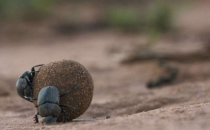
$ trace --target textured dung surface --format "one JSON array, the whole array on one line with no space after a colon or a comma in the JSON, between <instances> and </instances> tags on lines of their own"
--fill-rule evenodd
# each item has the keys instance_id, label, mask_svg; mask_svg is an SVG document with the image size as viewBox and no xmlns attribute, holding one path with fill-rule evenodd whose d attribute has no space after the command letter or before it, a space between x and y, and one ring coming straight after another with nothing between
<instances>
[{"instance_id":1,"label":"textured dung surface","mask_svg":"<svg viewBox=\"0 0 210 130\"><path fill-rule=\"evenodd\" d=\"M78 109L74 110L68 108L64 108L66 111L69 119L71 120L76 118L83 114L87 109L92 101L94 85L93 86L93 81L90 75L86 69L80 64L76 62L69 60L61 60L63 61L52 62L41 67L39 72L35 76L33 84L34 88L33 95L34 98L38 97L38 94L40 90L44 87L49 86L53 86L57 87L60 93L64 92L68 90L72 87L74 86L78 86L78 88L69 93L62 97L61 96L60 103L61 105L65 105L74 106ZM62 119L62 114L59 115L61 115L59 119ZM36 104L36 102L33 103Z\"/></svg>"}]
</instances>

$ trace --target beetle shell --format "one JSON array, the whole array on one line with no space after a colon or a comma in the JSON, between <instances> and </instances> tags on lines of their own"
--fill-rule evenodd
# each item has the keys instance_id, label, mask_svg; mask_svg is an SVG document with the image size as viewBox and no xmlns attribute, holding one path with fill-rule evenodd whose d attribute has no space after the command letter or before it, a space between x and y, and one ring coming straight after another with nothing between
<instances>
[{"instance_id":1,"label":"beetle shell","mask_svg":"<svg viewBox=\"0 0 210 130\"><path fill-rule=\"evenodd\" d=\"M73 106L77 108L76 110L64 107L63 109L66 111L67 117L70 120L77 118L85 112L89 106L92 100L94 87L92 78L84 66L77 62L69 60L63 60L61 61L53 62L44 65L40 68L39 73L36 74L34 78L33 85L33 98L37 98L38 96L39 91L44 87L49 86L54 86L58 89L60 94L70 89L74 86L77 86L78 88L60 98L60 105L64 105ZM58 121L62 121L63 117L63 114L60 114ZM34 104L36 105L36 103L34 100Z\"/></svg>"},{"instance_id":2,"label":"beetle shell","mask_svg":"<svg viewBox=\"0 0 210 130\"><path fill-rule=\"evenodd\" d=\"M37 104L38 102L38 107L39 115L43 117L52 116L58 117L61 111L61 109L58 104L59 104L59 100L60 100L59 96L59 92L57 88L53 86L49 86L42 88L40 92L39 91L38 99Z\"/></svg>"},{"instance_id":3,"label":"beetle shell","mask_svg":"<svg viewBox=\"0 0 210 130\"><path fill-rule=\"evenodd\" d=\"M24 90L27 86L27 82L25 78L19 78L16 83L16 88L17 92L20 97L24 98Z\"/></svg>"},{"instance_id":4,"label":"beetle shell","mask_svg":"<svg viewBox=\"0 0 210 130\"><path fill-rule=\"evenodd\" d=\"M27 96L31 94L32 92L27 90L28 86L27 88L28 84L25 78L19 78L16 83L16 88L17 92L20 97L24 98L24 96ZM28 95L23 95L26 94Z\"/></svg>"},{"instance_id":5,"label":"beetle shell","mask_svg":"<svg viewBox=\"0 0 210 130\"><path fill-rule=\"evenodd\" d=\"M48 102L56 104L59 104L59 100L60 100L59 96L59 92L57 88L53 86L48 86L43 88L42 88L40 92L39 91L38 100L38 106Z\"/></svg>"},{"instance_id":6,"label":"beetle shell","mask_svg":"<svg viewBox=\"0 0 210 130\"><path fill-rule=\"evenodd\" d=\"M58 104L49 103L45 103L41 105L38 107L38 109L39 115L43 117L52 116L58 117L61 112L61 109Z\"/></svg>"},{"instance_id":7,"label":"beetle shell","mask_svg":"<svg viewBox=\"0 0 210 130\"><path fill-rule=\"evenodd\" d=\"M17 92L20 97L24 98L24 96L30 97L32 95L32 91L29 85L28 84L28 83L25 77L27 77L30 73L31 72L27 71L23 73L19 78L16 83L16 88Z\"/></svg>"}]
</instances>

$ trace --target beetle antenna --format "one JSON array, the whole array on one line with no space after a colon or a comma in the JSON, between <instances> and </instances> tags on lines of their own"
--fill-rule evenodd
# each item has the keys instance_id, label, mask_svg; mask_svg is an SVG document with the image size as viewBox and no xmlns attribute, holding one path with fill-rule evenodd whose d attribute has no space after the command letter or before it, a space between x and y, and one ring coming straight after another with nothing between
<instances>
[{"instance_id":1,"label":"beetle antenna","mask_svg":"<svg viewBox=\"0 0 210 130\"><path fill-rule=\"evenodd\" d=\"M61 95L60 93L60 97L64 96L65 94L69 93L74 90L78 88L77 86L73 86L72 88L67 91L62 93Z\"/></svg>"}]
</instances>

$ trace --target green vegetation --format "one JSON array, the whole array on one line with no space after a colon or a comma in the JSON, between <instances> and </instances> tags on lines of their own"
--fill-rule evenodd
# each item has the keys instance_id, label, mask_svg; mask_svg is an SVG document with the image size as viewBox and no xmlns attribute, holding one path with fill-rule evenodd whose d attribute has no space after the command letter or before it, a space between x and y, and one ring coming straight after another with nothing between
<instances>
[{"instance_id":1,"label":"green vegetation","mask_svg":"<svg viewBox=\"0 0 210 130\"><path fill-rule=\"evenodd\" d=\"M154 35L154 32L158 33L159 32L161 33L170 30L171 26L172 26L171 22L172 17L172 13L171 8L164 4L158 4L151 9L149 9L143 12L139 11L139 12L136 11L126 10L118 8L113 8L108 11L105 13L107 25L115 28L119 28L124 30L127 31L143 31L152 32Z\"/></svg>"},{"instance_id":2,"label":"green vegetation","mask_svg":"<svg viewBox=\"0 0 210 130\"><path fill-rule=\"evenodd\" d=\"M33 19L40 18L47 15L48 12L52 5L53 1L54 0L0 0L0 13L1 17L5 18L6 19Z\"/></svg>"},{"instance_id":3,"label":"green vegetation","mask_svg":"<svg viewBox=\"0 0 210 130\"><path fill-rule=\"evenodd\" d=\"M172 28L172 18L173 20L172 13L172 8L170 8L167 4L158 2L152 4L151 8L148 7L144 9L146 10L140 11L141 10L135 11L131 10L127 10L119 8L113 8L106 12L105 16L106 16L105 23L106 21L107 26L114 28L120 29L124 31L130 32L134 32L138 31L139 32L143 32L147 33L148 38L147 43L148 41L148 47L155 43L161 34L171 30Z\"/></svg>"},{"instance_id":4,"label":"green vegetation","mask_svg":"<svg viewBox=\"0 0 210 130\"><path fill-rule=\"evenodd\" d=\"M172 9L168 6L165 4L160 4L156 3L158 4L150 11L150 14L148 18L147 17L148 28L147 33L148 31L148 44L149 46L156 42L157 38L158 40L159 35L172 29Z\"/></svg>"},{"instance_id":5,"label":"green vegetation","mask_svg":"<svg viewBox=\"0 0 210 130\"><path fill-rule=\"evenodd\" d=\"M171 28L172 24L172 12L171 8L170 8L165 4L161 4L157 5L151 12L150 10L150 17L148 17L148 24L151 28L157 30L155 31L163 32L167 31Z\"/></svg>"},{"instance_id":6,"label":"green vegetation","mask_svg":"<svg viewBox=\"0 0 210 130\"><path fill-rule=\"evenodd\" d=\"M143 24L143 19L139 16L138 15L136 12L128 10L125 10L113 8L114 9L110 9L107 13L106 11L105 18L106 16L105 21L108 26L116 28L121 29L128 31L138 31L142 28Z\"/></svg>"},{"instance_id":7,"label":"green vegetation","mask_svg":"<svg viewBox=\"0 0 210 130\"><path fill-rule=\"evenodd\" d=\"M129 7L121 6L115 6L106 10L106 5L104 8L104 12L98 17L101 17L103 25L107 27L116 28L124 31L131 32L144 32L148 33L149 39L149 43L155 41L160 34L167 31L171 29L172 25L172 12L170 7L162 2L155 2L148 6L148 5L142 8L136 6L133 8ZM55 0L0 0L0 15L1 19L8 19L12 21L15 20L33 20L42 18L46 18L50 14L56 11L55 8L52 8L53 6L58 5L59 2ZM62 12L67 15L61 15L59 18L66 21L67 25L68 23L72 24L72 21L78 21L78 20L80 14L77 10L76 14L73 10L64 10L68 12ZM73 22L73 26L78 27L82 27L84 26L79 24L79 22ZM78 16L77 18L70 18L72 13ZM81 24L85 24L87 23L81 22Z\"/></svg>"}]
</instances>

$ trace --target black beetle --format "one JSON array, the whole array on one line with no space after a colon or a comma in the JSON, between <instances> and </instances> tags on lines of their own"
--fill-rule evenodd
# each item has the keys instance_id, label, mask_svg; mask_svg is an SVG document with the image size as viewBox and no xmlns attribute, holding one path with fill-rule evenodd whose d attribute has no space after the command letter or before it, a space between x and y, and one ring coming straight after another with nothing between
<instances>
[{"instance_id":1,"label":"black beetle","mask_svg":"<svg viewBox=\"0 0 210 130\"><path fill-rule=\"evenodd\" d=\"M36 74L34 73L39 71L35 71L35 67L38 67L44 65L42 64L34 66L31 68L31 72L29 71L24 72L19 78L16 83L16 89L19 96L29 101L30 101L30 98L32 95L33 88L32 87L33 79L35 75Z\"/></svg>"},{"instance_id":2,"label":"black beetle","mask_svg":"<svg viewBox=\"0 0 210 130\"><path fill-rule=\"evenodd\" d=\"M43 119L42 123L51 124L58 120L56 119L59 117L60 113L62 113L64 114L63 118L63 122L64 124L67 120L66 111L61 108L63 107L67 107L71 109L77 109L76 107L65 105L61 105L60 102L60 97L61 97L79 87L75 86L73 87L67 91L62 93L63 94L59 94L59 92L57 88L53 86L48 86L41 89L38 95L38 99L34 98L29 99L32 100L37 100L37 105L34 107L38 107L38 111L34 118L35 118L35 123L37 123L39 122L38 117L39 114L41 117L45 117L47 118Z\"/></svg>"}]
</instances>

